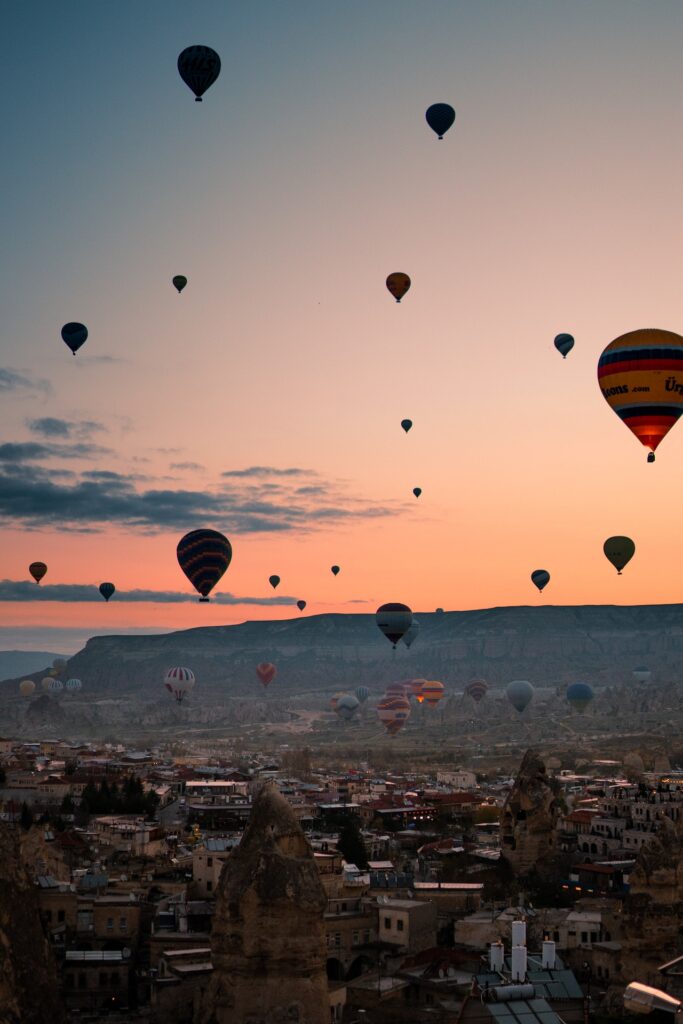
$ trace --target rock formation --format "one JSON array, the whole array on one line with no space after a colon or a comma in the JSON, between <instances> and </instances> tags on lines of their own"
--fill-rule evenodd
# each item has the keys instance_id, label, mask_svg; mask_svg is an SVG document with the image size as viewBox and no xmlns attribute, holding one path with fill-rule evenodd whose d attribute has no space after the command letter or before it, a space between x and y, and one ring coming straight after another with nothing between
<instances>
[{"instance_id":1,"label":"rock formation","mask_svg":"<svg viewBox=\"0 0 683 1024\"><path fill-rule=\"evenodd\" d=\"M18 836L15 830L0 824L0 1024L61 1024L66 1019L59 995L57 978L51 951L43 931L39 914L36 892L21 859Z\"/></svg>"},{"instance_id":2,"label":"rock formation","mask_svg":"<svg viewBox=\"0 0 683 1024\"><path fill-rule=\"evenodd\" d=\"M224 868L219 885L212 934L212 956L214 971L200 1017L202 1024L325 1024L329 1021L324 917L327 902L311 849L288 803L272 781L263 787L256 798L245 834Z\"/></svg>"},{"instance_id":3,"label":"rock formation","mask_svg":"<svg viewBox=\"0 0 683 1024\"><path fill-rule=\"evenodd\" d=\"M556 837L555 828L560 808L558 798L559 788L556 782L547 775L544 762L534 751L528 750L524 756L515 783L506 800L501 813L501 838L502 856L510 865L516 874L522 876L536 870L540 871L548 867L548 857L554 853Z\"/></svg>"}]
</instances>

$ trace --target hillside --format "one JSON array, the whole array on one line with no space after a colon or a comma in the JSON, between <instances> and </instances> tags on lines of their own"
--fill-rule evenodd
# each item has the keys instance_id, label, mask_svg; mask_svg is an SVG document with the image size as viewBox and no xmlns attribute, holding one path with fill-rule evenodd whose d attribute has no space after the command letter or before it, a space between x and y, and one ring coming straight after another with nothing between
<instances>
[{"instance_id":1,"label":"hillside","mask_svg":"<svg viewBox=\"0 0 683 1024\"><path fill-rule=\"evenodd\" d=\"M54 659L65 656L54 653L39 651L13 651L0 651L0 679L12 679L19 676L23 677L40 671L51 664Z\"/></svg>"}]
</instances>

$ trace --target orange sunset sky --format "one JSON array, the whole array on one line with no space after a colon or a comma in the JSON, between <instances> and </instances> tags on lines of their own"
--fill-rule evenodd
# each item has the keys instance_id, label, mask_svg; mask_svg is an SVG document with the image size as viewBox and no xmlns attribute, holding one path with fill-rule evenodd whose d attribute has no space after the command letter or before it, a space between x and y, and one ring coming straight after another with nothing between
<instances>
[{"instance_id":1,"label":"orange sunset sky","mask_svg":"<svg viewBox=\"0 0 683 1024\"><path fill-rule=\"evenodd\" d=\"M680 62L683 8L676 0L409 2L169 2L71 3L67 13L31 0L7 12L5 76L18 85L6 119L3 197L0 496L2 580L25 581L32 560L48 562L47 585L115 583L121 598L87 601L10 600L0 584L1 647L22 646L25 634L61 650L58 630L92 633L211 624L300 614L291 604L259 603L277 597L307 600L306 613L372 611L383 601L404 601L417 611L515 604L655 603L680 601L683 429L673 429L650 467L644 450L605 404L596 381L597 356L614 336L644 326L683 332L681 269L683 151ZM216 591L235 595L235 604L125 600L126 591L192 592L175 559L175 544L186 531L205 526L223 530L234 545L233 563ZM179 50L201 41L221 53L222 74L199 105L176 73ZM629 534L638 550L621 578L605 560L601 545L610 534ZM439 100L456 107L456 124L440 143L423 120L426 106ZM86 323L90 339L74 359L59 337L70 319ZM413 287L399 306L384 288L388 272L409 273ZM558 332L573 333L576 347L564 362L552 345ZM553 578L541 597L528 580L534 568L547 568ZM174 273L190 280L181 296L170 285ZM283 578L275 594L266 581L272 572Z\"/></svg>"}]
</instances>

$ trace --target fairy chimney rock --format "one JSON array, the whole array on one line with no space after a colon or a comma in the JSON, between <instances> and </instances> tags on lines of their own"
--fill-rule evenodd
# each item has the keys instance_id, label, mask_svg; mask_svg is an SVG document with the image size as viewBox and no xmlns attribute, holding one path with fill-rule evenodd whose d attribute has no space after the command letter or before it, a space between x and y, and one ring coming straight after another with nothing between
<instances>
[{"instance_id":1,"label":"fairy chimney rock","mask_svg":"<svg viewBox=\"0 0 683 1024\"><path fill-rule=\"evenodd\" d=\"M545 764L537 753L529 749L524 756L517 777L504 805L501 815L501 850L503 858L509 863L517 875L524 876L535 870L542 873L546 869L555 850L556 826L559 810L559 788L555 780L547 775Z\"/></svg>"},{"instance_id":2,"label":"fairy chimney rock","mask_svg":"<svg viewBox=\"0 0 683 1024\"><path fill-rule=\"evenodd\" d=\"M244 836L225 866L219 883L212 935L213 976L204 1002L203 1024L279 1024L284 1021L302 1024L327 1024L329 1018L324 917L327 901L311 848L291 808L274 783L269 782L258 792Z\"/></svg>"}]
</instances>

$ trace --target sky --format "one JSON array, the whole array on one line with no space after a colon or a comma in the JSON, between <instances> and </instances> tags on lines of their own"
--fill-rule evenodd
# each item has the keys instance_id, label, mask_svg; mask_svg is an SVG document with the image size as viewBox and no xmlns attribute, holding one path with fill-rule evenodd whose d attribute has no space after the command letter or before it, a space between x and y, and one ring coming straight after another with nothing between
<instances>
[{"instance_id":1,"label":"sky","mask_svg":"<svg viewBox=\"0 0 683 1024\"><path fill-rule=\"evenodd\" d=\"M383 601L403 601L418 611L526 604L662 603L679 601L683 431L672 430L650 467L644 450L606 405L595 380L598 355L615 336L645 326L682 332L680 266L682 156L680 61L683 9L678 0L447 0L348 0L336 2L121 0L116 4L27 0L4 11L3 106L0 308L0 644L70 650L87 635L299 616L294 600L307 600L306 613L372 611ZM204 526L222 530L233 543L233 562L210 605L198 605L174 555L181 535ZM177 74L177 54L199 42L221 54L222 74L199 105ZM620 578L602 555L602 543L614 533L633 537L637 555ZM456 123L441 142L425 124L424 110L442 100L457 109ZM74 359L59 337L63 323L85 322L90 338ZM398 305L383 284L393 270L410 274L412 289ZM577 344L566 361L552 347L557 332L572 332ZM26 569L36 559L50 567L39 594ZM552 580L540 597L528 579L535 568L548 569ZM106 605L92 588L113 580L119 593ZM189 278L182 296L170 284L175 273ZM283 580L275 593L266 581L275 572Z\"/></svg>"}]
</instances>

